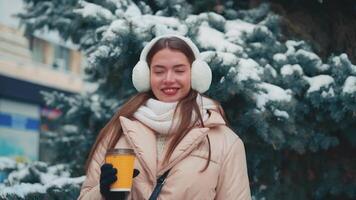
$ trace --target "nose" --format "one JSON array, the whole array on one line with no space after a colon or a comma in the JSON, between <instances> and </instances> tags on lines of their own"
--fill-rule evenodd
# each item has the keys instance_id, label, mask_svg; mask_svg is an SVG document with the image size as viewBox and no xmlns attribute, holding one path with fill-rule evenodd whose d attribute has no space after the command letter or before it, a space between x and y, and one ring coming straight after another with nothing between
<instances>
[{"instance_id":1,"label":"nose","mask_svg":"<svg viewBox=\"0 0 356 200\"><path fill-rule=\"evenodd\" d=\"M174 83L174 73L173 75L172 71L168 71L166 74L166 75L163 81L164 81L165 84L169 84Z\"/></svg>"}]
</instances>

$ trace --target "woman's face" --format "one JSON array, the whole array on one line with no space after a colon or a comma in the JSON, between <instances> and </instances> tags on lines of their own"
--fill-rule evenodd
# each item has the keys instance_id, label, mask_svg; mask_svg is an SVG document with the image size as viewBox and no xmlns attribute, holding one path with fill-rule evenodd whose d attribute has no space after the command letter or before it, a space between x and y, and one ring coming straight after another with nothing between
<instances>
[{"instance_id":1,"label":"woman's face","mask_svg":"<svg viewBox=\"0 0 356 200\"><path fill-rule=\"evenodd\" d=\"M156 98L161 101L166 102L173 102L178 101L185 97L189 92L191 88L191 68L190 63L187 57L182 52L166 48L159 51L152 57L150 67L150 82L152 91Z\"/></svg>"}]
</instances>

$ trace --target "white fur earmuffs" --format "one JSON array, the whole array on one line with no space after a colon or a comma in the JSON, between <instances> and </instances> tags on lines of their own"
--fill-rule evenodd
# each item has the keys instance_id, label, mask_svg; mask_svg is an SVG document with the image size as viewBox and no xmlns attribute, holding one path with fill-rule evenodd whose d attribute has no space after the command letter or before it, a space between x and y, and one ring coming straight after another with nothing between
<instances>
[{"instance_id":1,"label":"white fur earmuffs","mask_svg":"<svg viewBox=\"0 0 356 200\"><path fill-rule=\"evenodd\" d=\"M191 67L191 85L192 89L196 90L197 92L202 93L206 92L209 88L212 80L212 73L210 68L208 64L204 61L200 59L200 54L199 50L195 44L188 38L182 36L176 35L162 35L164 36L159 36L151 40L143 49L141 53L139 62L134 66L132 76L132 81L135 88L140 92L150 91L150 70L148 64L146 60L148 54L152 47L159 39L163 38L176 37L182 40L188 44L193 52L195 59Z\"/></svg>"}]
</instances>

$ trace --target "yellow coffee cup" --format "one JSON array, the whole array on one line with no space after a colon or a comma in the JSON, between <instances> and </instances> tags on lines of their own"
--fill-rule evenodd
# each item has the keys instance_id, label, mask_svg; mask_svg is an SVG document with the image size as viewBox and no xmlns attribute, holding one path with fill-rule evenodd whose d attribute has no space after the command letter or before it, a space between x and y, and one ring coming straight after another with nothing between
<instances>
[{"instance_id":1,"label":"yellow coffee cup","mask_svg":"<svg viewBox=\"0 0 356 200\"><path fill-rule=\"evenodd\" d=\"M131 191L133 176L134 167L135 155L133 149L126 149L121 148L117 149L111 149L107 151L105 159L105 162L108 163L112 164L114 168L116 168L118 172L117 171L116 177L117 175L117 179L111 186L110 191Z\"/></svg>"}]
</instances>

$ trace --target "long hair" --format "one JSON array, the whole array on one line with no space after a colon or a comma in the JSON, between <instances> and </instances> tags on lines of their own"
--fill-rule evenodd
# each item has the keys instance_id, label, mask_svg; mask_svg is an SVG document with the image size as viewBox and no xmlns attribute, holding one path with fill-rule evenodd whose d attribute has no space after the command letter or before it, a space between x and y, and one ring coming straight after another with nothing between
<instances>
[{"instance_id":1,"label":"long hair","mask_svg":"<svg viewBox=\"0 0 356 200\"><path fill-rule=\"evenodd\" d=\"M197 91L191 89L186 97L182 98L178 103L176 107L173 115L175 119L177 118L178 123L177 127L171 127L172 139L168 147L168 151L164 158L163 163L168 162L169 159L177 146L187 134L187 133L193 129L197 122L199 122L203 128L204 124L199 107L196 100L198 94ZM137 94L120 107L120 108L100 132L91 150L86 163L86 169L88 171L89 165L98 146L106 138L108 138L108 144L107 148L114 148L114 147L123 133L122 127L120 123L119 117L122 116L129 118L133 118L133 115L137 110L141 106L150 98L155 98L151 90L150 91ZM181 52L185 54L191 65L195 58L192 49L184 41L176 37L171 37L169 38L163 38L157 41L152 47L148 53L147 60L148 65L150 66L152 58L158 51L167 48ZM209 166L211 155L211 148L209 136L207 137L209 148L208 160L207 163L201 172L205 171ZM214 101L217 106L218 110L226 122L227 123L225 114L220 104L216 101ZM194 111L197 115L191 115ZM191 116L195 116L194 120Z\"/></svg>"}]
</instances>

